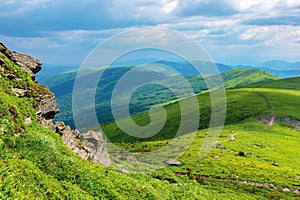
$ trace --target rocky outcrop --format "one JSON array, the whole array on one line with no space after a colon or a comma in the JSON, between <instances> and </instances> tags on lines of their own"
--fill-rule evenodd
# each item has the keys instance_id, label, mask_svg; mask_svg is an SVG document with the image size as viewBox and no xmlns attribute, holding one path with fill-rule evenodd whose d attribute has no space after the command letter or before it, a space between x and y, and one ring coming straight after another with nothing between
<instances>
[{"instance_id":1,"label":"rocky outcrop","mask_svg":"<svg viewBox=\"0 0 300 200\"><path fill-rule=\"evenodd\" d=\"M108 155L107 149L106 147L106 143L103 137L101 132L97 132L91 130L85 133L79 134L79 138L82 143L82 148L79 154L83 157L87 155L88 159L106 166L110 165L111 161Z\"/></svg>"},{"instance_id":2,"label":"rocky outcrop","mask_svg":"<svg viewBox=\"0 0 300 200\"><path fill-rule=\"evenodd\" d=\"M10 51L4 44L0 43L0 52L16 64L29 73L34 82L34 84L25 88L21 88L15 87L11 89L13 93L20 98L24 98L25 97L34 99L36 103L36 117L41 124L60 134L64 143L76 153L80 155L83 158L90 161L96 162L102 165L106 166L110 165L111 161L109 158L107 151L106 144L101 132L89 131L85 133L81 133L77 130L73 130L62 122L53 122L54 117L59 111L54 94L50 91L48 87L41 85L39 85L35 79L35 74L41 70L41 62L38 60L30 56L16 52ZM13 71L5 68L1 68L6 76L9 80L24 81ZM24 124L30 124L33 120L29 117L25 119ZM0 66L6 62L0 57Z\"/></svg>"},{"instance_id":3,"label":"rocky outcrop","mask_svg":"<svg viewBox=\"0 0 300 200\"><path fill-rule=\"evenodd\" d=\"M296 120L292 120L290 117L284 116L275 117L269 116L264 116L260 118L256 121L263 123L264 123L270 127L271 126L279 120L283 120L283 121L291 126L297 130L300 130L300 122Z\"/></svg>"},{"instance_id":4,"label":"rocky outcrop","mask_svg":"<svg viewBox=\"0 0 300 200\"><path fill-rule=\"evenodd\" d=\"M35 108L37 112L36 114L38 119L40 122L44 120L53 119L55 114L59 113L59 111L55 98L54 94L50 91L48 87L40 85L35 81L34 86L29 86L26 88L17 88L19 87L12 88L12 91L16 96L21 97L35 98L34 99L36 102L36 106ZM41 70L41 62L38 60L30 56L16 52L11 51L2 43L0 43L0 52L4 54L8 58L23 69L29 73L33 80L35 80L35 74ZM19 81L23 81L21 77L18 77L14 71L6 69L7 68L2 68L8 79L13 80ZM2 60L3 64L5 62Z\"/></svg>"},{"instance_id":5,"label":"rocky outcrop","mask_svg":"<svg viewBox=\"0 0 300 200\"><path fill-rule=\"evenodd\" d=\"M284 121L293 127L297 130L300 130L300 122L295 120L293 120L290 118L286 116L282 116L284 117L281 117L283 121Z\"/></svg>"},{"instance_id":6,"label":"rocky outcrop","mask_svg":"<svg viewBox=\"0 0 300 200\"><path fill-rule=\"evenodd\" d=\"M102 133L90 130L84 133L81 133L77 130L72 130L69 126L65 126L64 122L58 122L54 123L48 120L44 120L43 124L51 129L56 132L60 134L65 145L72 149L76 153L80 155L83 159L95 162L100 164L104 166L110 166L111 162L107 151L105 139L103 138Z\"/></svg>"},{"instance_id":7,"label":"rocky outcrop","mask_svg":"<svg viewBox=\"0 0 300 200\"><path fill-rule=\"evenodd\" d=\"M33 79L35 79L35 74L39 72L41 69L41 65L42 63L38 60L32 57L21 53L15 52L10 51L3 43L0 43L0 52L4 54L11 60L19 66L25 70L30 74Z\"/></svg>"},{"instance_id":8,"label":"rocky outcrop","mask_svg":"<svg viewBox=\"0 0 300 200\"><path fill-rule=\"evenodd\" d=\"M37 112L37 116L40 122L44 119L48 120L49 119L53 119L55 115L55 114L59 113L59 111L54 94L52 92L45 95L39 95L39 97L37 99L39 103L38 104L36 108Z\"/></svg>"}]
</instances>

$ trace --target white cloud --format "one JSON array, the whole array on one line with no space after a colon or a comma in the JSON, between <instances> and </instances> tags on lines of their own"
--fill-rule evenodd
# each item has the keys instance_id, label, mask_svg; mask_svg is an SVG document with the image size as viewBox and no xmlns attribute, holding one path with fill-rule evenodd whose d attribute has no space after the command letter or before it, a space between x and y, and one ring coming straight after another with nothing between
<instances>
[{"instance_id":1,"label":"white cloud","mask_svg":"<svg viewBox=\"0 0 300 200\"><path fill-rule=\"evenodd\" d=\"M78 0L72 1L50 0L7 0L0 6L0 23L2 35L0 39L14 45L19 48L24 45L24 49L40 49L55 48L63 44L70 47L76 46L83 46L92 48L99 42L110 36L135 27L153 26L173 29L183 32L203 45L213 45L232 48L245 46L262 47L299 45L300 39L299 23L292 23L300 19L300 0L294 0L133 0L129 1L119 0Z\"/></svg>"},{"instance_id":2,"label":"white cloud","mask_svg":"<svg viewBox=\"0 0 300 200\"><path fill-rule=\"evenodd\" d=\"M172 0L170 1L165 1L165 3L163 7L163 10L167 13L169 13L175 10L175 9L178 5L178 0Z\"/></svg>"}]
</instances>

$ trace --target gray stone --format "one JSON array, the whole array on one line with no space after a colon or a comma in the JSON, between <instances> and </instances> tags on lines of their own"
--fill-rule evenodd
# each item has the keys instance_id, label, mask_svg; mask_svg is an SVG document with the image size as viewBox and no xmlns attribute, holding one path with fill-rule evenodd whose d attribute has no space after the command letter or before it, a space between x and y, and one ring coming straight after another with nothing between
<instances>
[{"instance_id":1,"label":"gray stone","mask_svg":"<svg viewBox=\"0 0 300 200\"><path fill-rule=\"evenodd\" d=\"M282 116L284 117L281 117L284 121L293 127L297 130L300 130L300 122L295 120L293 120L290 118L286 116Z\"/></svg>"},{"instance_id":2,"label":"gray stone","mask_svg":"<svg viewBox=\"0 0 300 200\"><path fill-rule=\"evenodd\" d=\"M41 62L35 58L32 57L21 53L15 52L10 51L3 43L0 43L0 52L4 54L11 60L29 73L34 80L35 78L35 74L39 72L41 69Z\"/></svg>"},{"instance_id":3,"label":"gray stone","mask_svg":"<svg viewBox=\"0 0 300 200\"><path fill-rule=\"evenodd\" d=\"M17 95L15 96L21 97L25 97L26 95L26 97L30 96L31 91L30 93L30 91L25 89L13 88L12 91Z\"/></svg>"},{"instance_id":4,"label":"gray stone","mask_svg":"<svg viewBox=\"0 0 300 200\"><path fill-rule=\"evenodd\" d=\"M26 124L27 125L32 123L32 121L31 117L26 117L28 118L25 118L24 124Z\"/></svg>"},{"instance_id":5,"label":"gray stone","mask_svg":"<svg viewBox=\"0 0 300 200\"><path fill-rule=\"evenodd\" d=\"M118 171L124 174L129 174L129 170L128 172L127 170L123 168Z\"/></svg>"},{"instance_id":6,"label":"gray stone","mask_svg":"<svg viewBox=\"0 0 300 200\"><path fill-rule=\"evenodd\" d=\"M80 155L84 159L99 163L105 166L110 165L111 161L108 155L106 147L106 143L102 136L101 132L89 131L85 133L81 134L78 130L72 130L69 126L65 126L64 122L59 122L53 123L53 118L59 111L54 94L50 91L48 87L40 85L36 82L36 84L33 88L29 87L25 89L17 88L13 88L12 91L19 97L28 97L33 98L36 102L36 115L39 123L60 134L64 143L76 153ZM0 43L0 52L2 53L9 59L22 68L30 74L33 80L35 80L35 74L41 70L41 62L33 57L20 53L10 51L4 44ZM18 77L16 73L5 68L1 66L0 70L3 71L6 76L17 81L22 81L21 77ZM30 124L33 120L29 117L25 119L25 124ZM0 59L0 65L5 63L3 59ZM0 132L4 131L5 127L0 127ZM39 94L32 96L32 94L36 94L37 93ZM36 91L30 91L34 89ZM80 142L77 140L80 138Z\"/></svg>"},{"instance_id":7,"label":"gray stone","mask_svg":"<svg viewBox=\"0 0 300 200\"><path fill-rule=\"evenodd\" d=\"M177 166L182 164L180 161L176 160L168 160L165 162L169 165Z\"/></svg>"},{"instance_id":8,"label":"gray stone","mask_svg":"<svg viewBox=\"0 0 300 200\"><path fill-rule=\"evenodd\" d=\"M45 118L46 119L53 119L55 115L55 114L59 113L59 111L54 94L52 93L44 96L43 95L37 107L37 113L36 113L39 119Z\"/></svg>"},{"instance_id":9,"label":"gray stone","mask_svg":"<svg viewBox=\"0 0 300 200\"><path fill-rule=\"evenodd\" d=\"M90 159L95 162L99 163L104 166L109 166L111 162L111 161L108 154L106 146L106 143L102 136L102 134L103 133L90 130L87 132L82 134L81 133L79 137L86 151L90 153Z\"/></svg>"}]
</instances>

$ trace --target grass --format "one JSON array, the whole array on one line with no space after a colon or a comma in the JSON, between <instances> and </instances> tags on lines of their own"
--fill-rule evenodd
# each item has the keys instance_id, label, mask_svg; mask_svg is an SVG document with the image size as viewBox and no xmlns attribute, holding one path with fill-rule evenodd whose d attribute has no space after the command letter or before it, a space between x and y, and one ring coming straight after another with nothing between
<instances>
[{"instance_id":1,"label":"grass","mask_svg":"<svg viewBox=\"0 0 300 200\"><path fill-rule=\"evenodd\" d=\"M235 179L266 183L293 188L299 188L300 180L299 157L299 132L292 129L283 123L279 123L267 129L266 125L255 122L255 118L263 114L267 115L271 113L267 107L264 99L257 95L256 91L267 96L276 114L287 114L295 119L299 119L299 114L296 110L299 97L299 91L283 92L277 89L255 88L232 89L227 91L228 112L226 124L216 147L203 159L199 159L199 151L207 130L207 123L210 117L210 99L208 93L198 96L201 110L200 125L192 144L179 159L183 164L179 166L171 166L147 173L131 173L127 175L121 173L116 169L103 167L97 164L82 159L63 144L59 135L38 124L34 114L34 97L17 98L10 90L14 87L19 87L35 89L40 88L28 76L24 71L0 54L5 61L5 65L0 68L11 69L22 82L10 81L1 70L0 83L0 115L0 125L1 129L0 138L0 199L299 199L299 195L270 188L239 184ZM179 102L175 102L165 106L169 116L168 121L160 135L155 137L148 141L135 141L128 137L115 135L116 129L114 124L106 125L106 131L111 131L111 137L120 143L119 145L132 151L136 150L138 158L140 149L154 152L161 147L170 145L170 138L178 128L179 110ZM142 124L150 123L147 113L143 113L133 118L137 123ZM32 117L33 122L29 125L24 124L24 120L28 115ZM183 141L191 138L191 134L187 134L176 139ZM235 134L236 141L226 141L231 134ZM281 105L287 96L291 103L287 105ZM183 176L176 176L175 172L188 173ZM246 156L238 156L238 151L244 151ZM18 137L12 136L17 133L21 133ZM233 180L224 180L228 178Z\"/></svg>"},{"instance_id":2,"label":"grass","mask_svg":"<svg viewBox=\"0 0 300 200\"><path fill-rule=\"evenodd\" d=\"M160 85L159 84L166 84L170 88L177 89L178 93L183 97L187 97L187 91L191 88L185 82L180 80L177 75L168 75L141 69L140 70L136 70L138 74L137 77L142 77L146 75L150 77L155 77L155 79L158 84L147 84L140 87L134 92L130 100L130 113L133 115L149 110L152 105L169 103L171 100L177 99L173 92L167 88ZM41 79L41 82L49 87L54 92L57 99L58 105L61 111L55 118L55 120L62 121L74 128L75 128L72 112L72 95L73 87L76 76L76 70L74 70L46 78ZM111 112L111 96L117 82L124 75L136 67L130 66L128 67L110 67L104 72L97 87L97 92L95 96L96 102L95 109L100 123L105 123L113 121L114 119ZM259 83L278 79L278 78L264 71L256 69L244 69L240 68L231 70L222 74L225 88L241 87L248 84L255 83ZM212 83L213 87L218 87L218 85L214 85L216 79L215 75L193 75L185 77L197 95L208 90L205 81ZM103 70L103 67L85 67L82 72L84 74L89 74L86 76L92 76L99 71ZM124 102L124 97L120 96L120 102ZM86 114L83 111L82 116ZM82 91L83 93L87 91Z\"/></svg>"},{"instance_id":3,"label":"grass","mask_svg":"<svg viewBox=\"0 0 300 200\"><path fill-rule=\"evenodd\" d=\"M262 116L287 116L299 121L300 115L298 111L300 90L284 90L282 85L287 85L292 86L281 81L281 89L270 88L262 86L266 84L273 86L277 81L263 84L254 87L226 90L227 102L227 109L226 122L218 143L204 159L199 158L200 149L207 132L207 124L210 118L208 113L210 105L209 93L198 95L199 105L202 111L201 113L199 129L192 144L179 159L183 164L177 167L168 167L173 173L178 172L193 174L189 178L197 180L206 185L223 185L219 188L234 188L235 180L272 184L276 186L296 189L300 189L300 153L300 137L299 132L284 122L280 121L271 127L255 121ZM117 128L115 123L106 124L103 129L108 138L112 139L122 148L130 152L135 152L136 157L140 159L140 155L136 152L149 152L158 153L160 148L168 146L170 142L169 133L173 133L177 131L178 127L173 121L180 119L180 113L178 107L179 102L173 102L164 107L169 115L168 119L171 123L166 123L165 127L156 137L150 138L146 141L130 137ZM261 197L272 198L287 198L288 193L276 190L252 186L255 194ZM143 113L133 117L138 124L143 125L149 123L149 117L147 113ZM245 185L240 185L236 188L243 188L247 191L251 190L249 186ZM300 84L300 77L293 79L293 85ZM185 144L184 140L188 139L190 134L179 138ZM266 100L261 95L265 95L271 106L269 110ZM235 141L229 141L230 135L235 135ZM300 198L295 193L288 198ZM244 152L246 156L239 156L239 152ZM164 152L167 155L171 152ZM290 78L285 81L289 82ZM233 181L225 180L229 179Z\"/></svg>"}]
</instances>

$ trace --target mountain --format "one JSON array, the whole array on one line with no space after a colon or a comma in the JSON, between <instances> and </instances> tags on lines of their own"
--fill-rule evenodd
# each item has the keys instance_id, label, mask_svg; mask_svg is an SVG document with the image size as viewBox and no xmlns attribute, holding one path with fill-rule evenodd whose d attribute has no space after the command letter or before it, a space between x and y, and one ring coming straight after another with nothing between
<instances>
[{"instance_id":1,"label":"mountain","mask_svg":"<svg viewBox=\"0 0 300 200\"><path fill-rule=\"evenodd\" d=\"M218 177L219 181L228 180L233 180L239 183L265 186L271 183L277 186L294 188L295 193L300 184L299 175L299 153L300 147L298 144L300 137L299 133L300 127L299 103L300 87L300 78L285 79L272 81L243 86L243 88L226 90L227 105L225 125L215 147L203 160L199 158L200 144L202 144L208 133L208 127L211 117L210 113L211 109L210 93L204 93L197 96L200 109L200 118L199 127L194 140L192 144L180 159L184 166L174 167L175 171L182 175L191 174L186 176L205 182L207 177ZM146 159L143 155L144 152L156 152L161 146L170 144L178 129L182 115L180 108L181 101L166 103L165 108L168 115L165 125L161 131L156 135L146 139L132 137L130 132L125 133L117 127L115 122L107 124L102 127L105 135L112 141L118 143L136 156L138 160ZM150 121L148 113L143 113L133 117L134 121L141 126L149 124ZM194 135L186 132L186 137L183 136L176 139L183 142ZM165 155L171 155L173 151L165 151ZM272 194L278 198L285 198L279 194ZM262 198L269 198L269 195L265 194Z\"/></svg>"},{"instance_id":2,"label":"mountain","mask_svg":"<svg viewBox=\"0 0 300 200\"><path fill-rule=\"evenodd\" d=\"M51 76L65 72L77 69L80 67L61 66L53 65L46 65L48 66L43 66L43 70L41 71L36 75L37 79Z\"/></svg>"},{"instance_id":3,"label":"mountain","mask_svg":"<svg viewBox=\"0 0 300 200\"><path fill-rule=\"evenodd\" d=\"M226 119L226 124L238 124L263 115L273 115L277 117L283 116L287 116L300 121L300 115L296 110L299 106L300 101L298 97L300 94L300 77L295 78L282 79L245 85L240 88L234 88L226 91L227 104ZM202 114L200 118L199 130L207 128L211 117L208 113L210 112L210 94L206 91L205 93L198 95L198 99L200 110L202 110ZM105 125L104 131L110 140L125 141L134 139L127 134L124 134L122 130L115 128L116 124L114 122ZM179 124L169 123L167 121L165 126L160 133L150 139L157 140L168 139L174 137L168 133L176 133L178 128ZM167 113L172 113L169 120L174 122L175 121L180 122L181 111L180 110L180 101L166 103ZM134 116L134 120L141 125L149 123L149 119L148 112L147 112ZM286 97L288 97L288 102L284 102ZM273 107L274 104L277 107Z\"/></svg>"},{"instance_id":4,"label":"mountain","mask_svg":"<svg viewBox=\"0 0 300 200\"><path fill-rule=\"evenodd\" d=\"M264 70L281 78L287 78L300 76L300 70L273 70L268 68L262 67L260 69Z\"/></svg>"},{"instance_id":5,"label":"mountain","mask_svg":"<svg viewBox=\"0 0 300 200\"><path fill-rule=\"evenodd\" d=\"M299 167L299 119L299 78L266 82L248 86L244 88L227 90L227 110L226 123L221 134L212 150L203 158L199 157L200 148L208 132L207 128L210 115L210 94L206 92L197 96L201 111L201 122L198 131L194 134L190 133L174 139L178 141L193 140L190 146L182 147L161 152L170 157L173 151L179 151L183 153L176 161L169 162L165 167L143 173L131 171L134 164L139 169L149 166L149 162L161 159L158 149L166 146L172 148L172 143L169 135L176 131L179 115L177 107L181 101L171 102L164 106L169 113L167 122L159 137L165 137L161 140L135 141L122 135L125 140L130 139L130 143L120 139L116 145L124 149L120 157L114 157L115 149L109 149L109 142L107 145L113 165L105 167L90 159L86 160L72 150L78 147L66 142L71 141L80 145L84 141L69 134L67 139L65 133L82 134L60 123L55 125L51 119L58 112L53 94L48 88L37 83L34 75L42 68L39 61L29 56L11 51L0 43L0 195L1 199L275 199L299 199L300 172ZM105 127L105 133L111 137L121 133L112 122ZM149 119L145 112L134 117L137 123L145 124ZM148 153L152 151L155 157L143 163L139 159ZM93 142L96 138L91 138L91 133L87 139ZM130 158L127 151L134 152ZM88 153L91 148L84 147Z\"/></svg>"},{"instance_id":6,"label":"mountain","mask_svg":"<svg viewBox=\"0 0 300 200\"><path fill-rule=\"evenodd\" d=\"M248 85L252 83L256 83L267 82L269 81L278 79L277 77L265 71L260 70L255 68L240 68L238 69L234 69L230 71L223 73L222 76L224 82L225 88L240 87L238 86Z\"/></svg>"},{"instance_id":7,"label":"mountain","mask_svg":"<svg viewBox=\"0 0 300 200\"><path fill-rule=\"evenodd\" d=\"M162 61L157 61L153 63L156 64L160 64L158 65L168 66L179 72L180 74L185 75L196 75L200 73L193 67L193 65L197 67L203 71L202 73L207 74L211 74L210 67L213 68L215 65L219 71L219 73L223 73L232 69L228 66L220 63L216 63L214 64L209 62L199 61L192 61L191 63L183 62Z\"/></svg>"},{"instance_id":8,"label":"mountain","mask_svg":"<svg viewBox=\"0 0 300 200\"><path fill-rule=\"evenodd\" d=\"M63 121L68 125L75 128L72 116L72 97L73 87L76 76L76 71L69 71L71 72L66 72L53 76L48 77L40 80L41 83L46 85L55 93L59 107L61 111L54 120ZM104 73L98 85L96 96L96 112L100 123L106 123L114 119L111 112L111 97L113 89L120 78L126 73L134 68L133 66L129 67L111 67ZM150 84L151 85L146 85L140 88L135 92L130 101L130 113L133 115L148 110L152 105L161 104L176 99L176 96L168 89L161 86ZM266 72L256 69L233 69L235 70L228 71L222 74L224 85L227 88L242 86L247 84L267 81L276 79L278 78ZM145 75L155 77L156 80L162 84L167 84L172 88L180 88L181 91L185 91L188 89L185 83L178 78L176 74L169 74L154 72L150 70L148 71L142 68L136 67L137 72L141 73L141 77ZM207 90L207 87L205 81L213 82L218 76L210 74L202 77L198 75L186 76L187 79L196 93L200 93ZM89 68L89 73L97 72L95 71L103 69L93 68Z\"/></svg>"},{"instance_id":9,"label":"mountain","mask_svg":"<svg viewBox=\"0 0 300 200\"><path fill-rule=\"evenodd\" d=\"M300 70L300 62L290 63L285 61L279 60L271 60L273 61L268 61L261 64L262 67L265 67L272 70Z\"/></svg>"}]
</instances>

